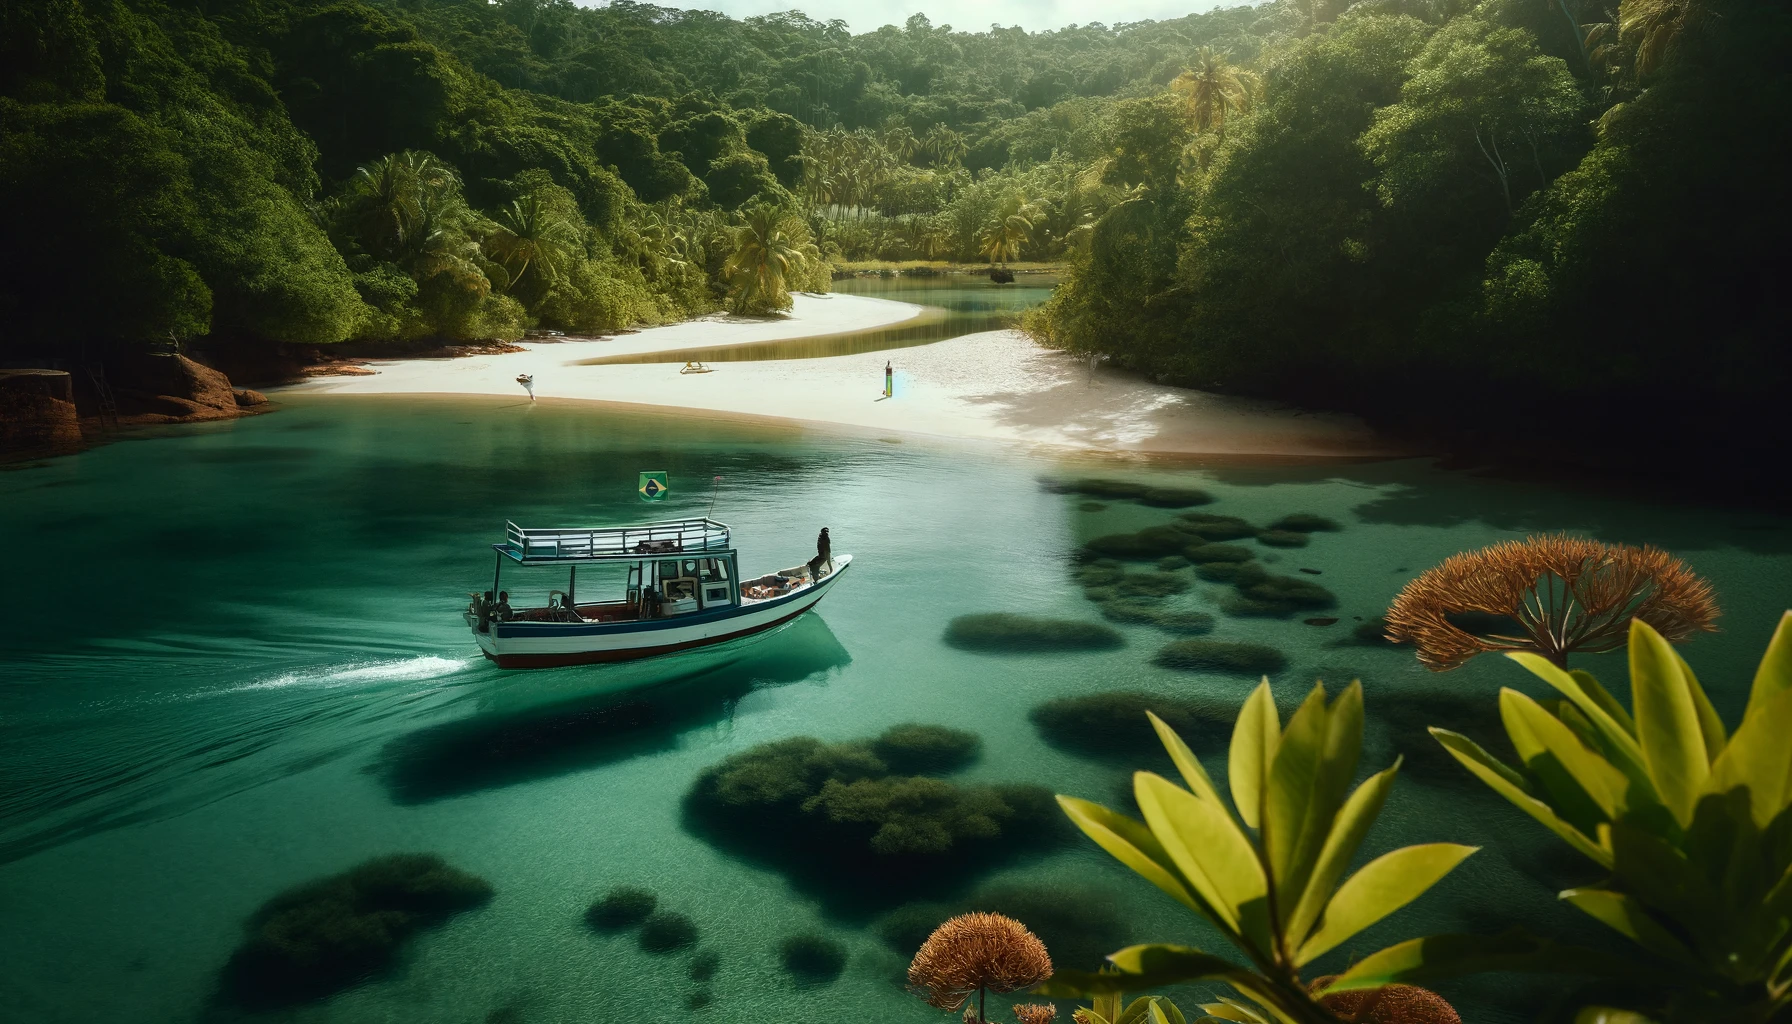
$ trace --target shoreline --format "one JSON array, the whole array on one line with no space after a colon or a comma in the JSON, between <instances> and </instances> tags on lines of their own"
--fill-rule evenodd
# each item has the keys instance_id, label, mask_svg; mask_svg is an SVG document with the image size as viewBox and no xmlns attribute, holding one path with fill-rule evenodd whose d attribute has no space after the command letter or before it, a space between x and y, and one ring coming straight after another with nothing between
<instances>
[{"instance_id":1,"label":"shoreline","mask_svg":"<svg viewBox=\"0 0 1792 1024\"><path fill-rule=\"evenodd\" d=\"M1354 417L1297 410L1276 403L1169 387L1089 364L1068 354L1039 347L1015 330L987 331L920 346L840 356L714 363L712 374L680 374L677 352L781 342L887 327L921 316L927 307L860 295L796 295L792 315L783 319L709 317L604 340L525 341L520 352L446 359L369 360L370 375L311 378L272 393L363 395L488 395L525 397L514 377L533 373L539 398L749 416L888 432L1035 444L1090 452L1348 458L1410 456L1411 450L1379 436ZM896 364L894 397L882 397L884 361ZM671 355L669 362L608 362L657 353Z\"/></svg>"}]
</instances>

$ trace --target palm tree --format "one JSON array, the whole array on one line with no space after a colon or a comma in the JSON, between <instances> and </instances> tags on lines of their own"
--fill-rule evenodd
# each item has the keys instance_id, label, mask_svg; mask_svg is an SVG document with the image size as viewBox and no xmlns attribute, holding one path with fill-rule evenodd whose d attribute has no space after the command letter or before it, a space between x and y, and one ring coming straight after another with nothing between
<instances>
[{"instance_id":1,"label":"palm tree","mask_svg":"<svg viewBox=\"0 0 1792 1024\"><path fill-rule=\"evenodd\" d=\"M504 269L508 278L504 291L511 291L530 268L534 268L538 276L551 282L558 279L565 265L580 249L579 231L572 220L563 213L543 204L537 194L531 193L499 210L485 241L486 249Z\"/></svg>"},{"instance_id":2,"label":"palm tree","mask_svg":"<svg viewBox=\"0 0 1792 1024\"><path fill-rule=\"evenodd\" d=\"M779 208L761 205L746 212L743 223L732 229L735 250L725 263L724 272L731 288L730 305L735 313L760 313L789 308L791 301L789 292L793 283L800 287L815 271L821 260L821 255L802 219Z\"/></svg>"},{"instance_id":3,"label":"palm tree","mask_svg":"<svg viewBox=\"0 0 1792 1024\"><path fill-rule=\"evenodd\" d=\"M956 167L968 152L968 146L963 136L947 127L942 122L933 126L922 141L921 148L930 153L936 166L946 169Z\"/></svg>"},{"instance_id":4,"label":"palm tree","mask_svg":"<svg viewBox=\"0 0 1792 1024\"><path fill-rule=\"evenodd\" d=\"M348 186L342 205L350 232L368 253L388 259L413 245L430 206L439 214L449 194L459 197L459 181L453 169L427 152L406 151L382 157L357 169Z\"/></svg>"},{"instance_id":5,"label":"palm tree","mask_svg":"<svg viewBox=\"0 0 1792 1024\"><path fill-rule=\"evenodd\" d=\"M1229 63L1227 52L1217 52L1210 47L1203 47L1195 53L1193 68L1184 70L1170 85L1171 91L1182 98L1197 130L1203 132L1215 127L1223 134L1225 120L1229 111L1244 113L1251 109L1256 83L1254 75Z\"/></svg>"}]
</instances>

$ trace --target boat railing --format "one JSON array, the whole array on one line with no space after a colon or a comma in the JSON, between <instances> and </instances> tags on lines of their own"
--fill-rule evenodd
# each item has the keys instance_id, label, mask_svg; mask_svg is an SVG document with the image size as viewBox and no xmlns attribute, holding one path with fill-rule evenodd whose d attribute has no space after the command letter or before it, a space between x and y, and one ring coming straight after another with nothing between
<instances>
[{"instance_id":1,"label":"boat railing","mask_svg":"<svg viewBox=\"0 0 1792 1024\"><path fill-rule=\"evenodd\" d=\"M508 521L506 525L506 542L501 549L516 560L524 562L546 562L603 559L641 559L657 555L726 550L730 548L730 532L728 526L706 518L697 518L612 527L565 529L526 529Z\"/></svg>"}]
</instances>

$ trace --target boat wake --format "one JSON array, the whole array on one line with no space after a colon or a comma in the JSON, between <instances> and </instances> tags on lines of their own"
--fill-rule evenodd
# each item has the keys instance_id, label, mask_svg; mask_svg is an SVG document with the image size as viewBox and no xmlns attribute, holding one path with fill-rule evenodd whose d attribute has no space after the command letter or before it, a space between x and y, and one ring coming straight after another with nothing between
<instances>
[{"instance_id":1,"label":"boat wake","mask_svg":"<svg viewBox=\"0 0 1792 1024\"><path fill-rule=\"evenodd\" d=\"M452 659L431 655L410 658L357 663L347 666L290 672L233 686L219 692L229 693L292 688L327 688L393 682L415 682L433 680L461 672L479 663L470 659Z\"/></svg>"}]
</instances>

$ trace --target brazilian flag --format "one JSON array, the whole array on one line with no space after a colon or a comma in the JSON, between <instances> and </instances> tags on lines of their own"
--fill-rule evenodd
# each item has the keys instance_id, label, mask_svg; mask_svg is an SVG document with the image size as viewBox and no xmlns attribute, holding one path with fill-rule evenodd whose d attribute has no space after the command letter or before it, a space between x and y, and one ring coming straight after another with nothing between
<instances>
[{"instance_id":1,"label":"brazilian flag","mask_svg":"<svg viewBox=\"0 0 1792 1024\"><path fill-rule=\"evenodd\" d=\"M638 491L643 501L663 501L669 492L669 481L667 471L644 471L639 474Z\"/></svg>"}]
</instances>

